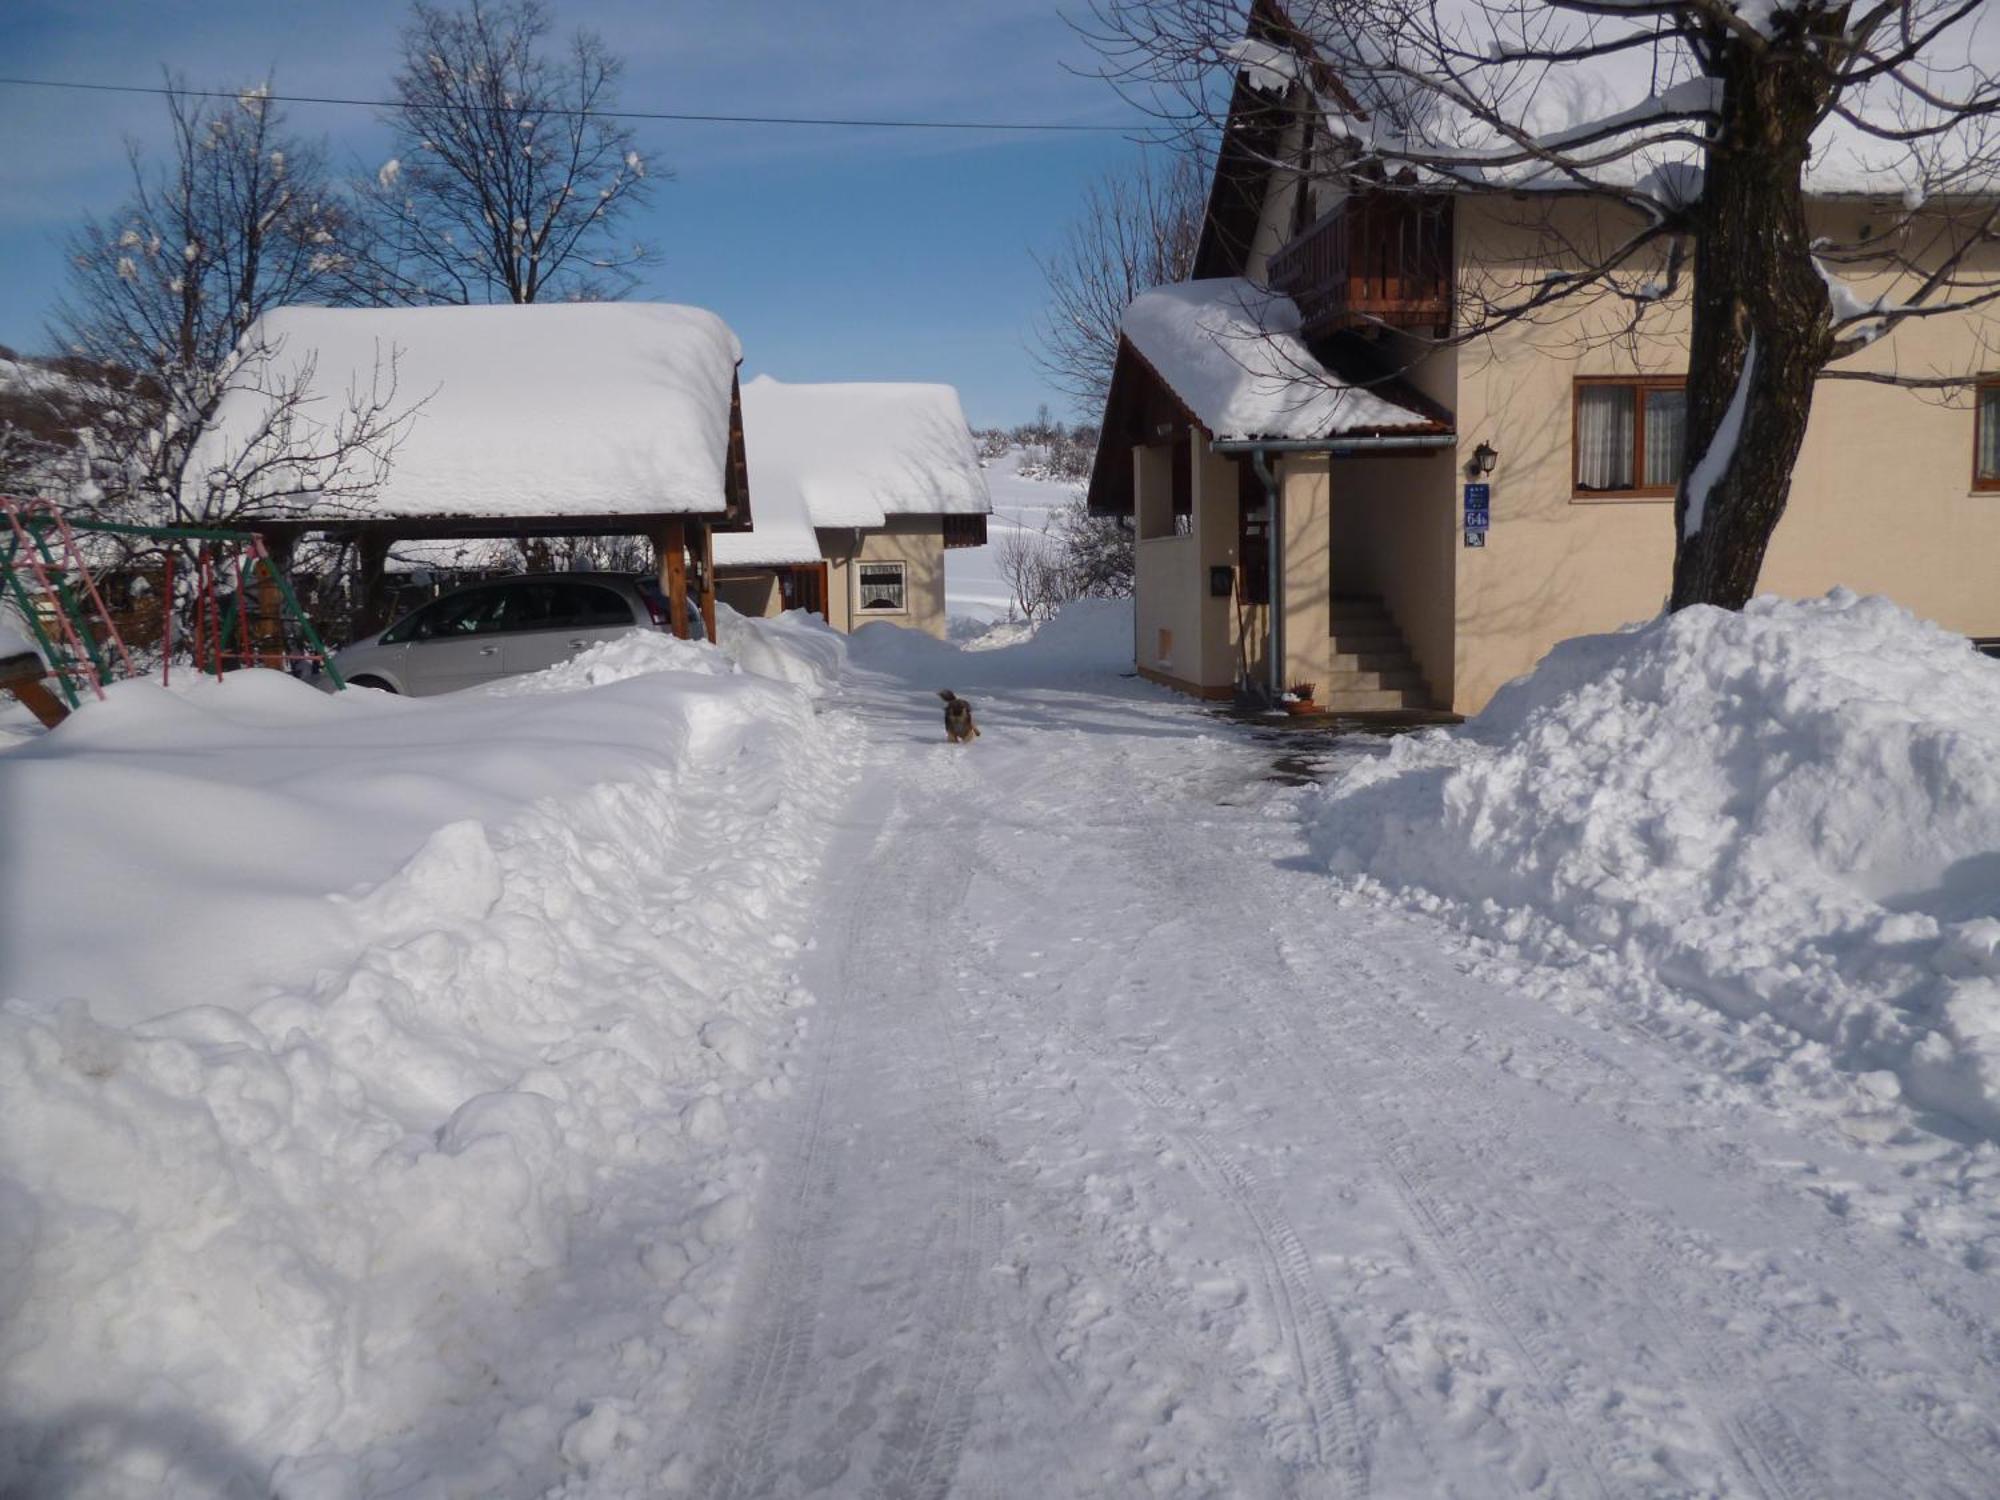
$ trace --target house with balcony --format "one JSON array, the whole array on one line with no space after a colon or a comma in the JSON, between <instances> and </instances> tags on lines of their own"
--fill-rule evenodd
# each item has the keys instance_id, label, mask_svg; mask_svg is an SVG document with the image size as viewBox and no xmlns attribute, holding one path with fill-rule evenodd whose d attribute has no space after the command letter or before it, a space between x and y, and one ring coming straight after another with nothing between
<instances>
[{"instance_id":1,"label":"house with balcony","mask_svg":"<svg viewBox=\"0 0 2000 1500\"><path fill-rule=\"evenodd\" d=\"M743 614L766 617L793 608L815 612L843 633L872 621L945 636L945 554L952 549L985 545L992 502L957 392L947 385L879 382L787 383L762 374L740 388L748 470L759 503L752 529L714 538L717 597Z\"/></svg>"},{"instance_id":2,"label":"house with balcony","mask_svg":"<svg viewBox=\"0 0 2000 1500\"><path fill-rule=\"evenodd\" d=\"M1688 319L1683 288L1664 259L1633 264L1631 283L1659 300L1634 328L1629 298L1552 302L1539 317L1491 325L1476 342L1455 339L1500 285L1565 271L1550 245L1590 248L1631 229L1619 204L1581 194L1389 178L1329 132L1326 99L1340 87L1277 0L1257 0L1250 15L1191 280L1141 295L1126 312L1088 496L1093 513L1128 518L1136 531L1136 667L1145 677L1206 698L1267 698L1306 682L1331 710L1476 710L1558 641L1656 615L1669 591L1684 422ZM1821 382L1787 511L1763 565L1764 590L1806 597L1839 585L1881 594L1972 638L2000 637L2000 372L1970 400L1863 382ZM1849 363L1879 371L1978 371L2000 344L1990 321L1960 317L1907 323ZM1860 242L1903 205L1897 187L1848 175L1813 187L1812 213L1829 236Z\"/></svg>"}]
</instances>

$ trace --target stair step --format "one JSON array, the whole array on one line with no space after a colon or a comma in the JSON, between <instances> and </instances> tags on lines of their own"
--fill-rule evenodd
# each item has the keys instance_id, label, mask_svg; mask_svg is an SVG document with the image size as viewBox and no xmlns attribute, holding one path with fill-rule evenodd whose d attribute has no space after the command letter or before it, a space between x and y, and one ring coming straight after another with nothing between
<instances>
[{"instance_id":1,"label":"stair step","mask_svg":"<svg viewBox=\"0 0 2000 1500\"><path fill-rule=\"evenodd\" d=\"M1415 668L1414 660L1406 649L1400 647L1392 650L1357 652L1336 652L1331 659L1330 668L1337 679L1341 673L1360 671L1398 671Z\"/></svg>"},{"instance_id":2,"label":"stair step","mask_svg":"<svg viewBox=\"0 0 2000 1500\"><path fill-rule=\"evenodd\" d=\"M1402 688L1360 689L1332 692L1324 695L1320 705L1324 712L1335 713L1371 712L1425 708L1429 706L1427 694L1420 688Z\"/></svg>"},{"instance_id":3,"label":"stair step","mask_svg":"<svg viewBox=\"0 0 2000 1500\"><path fill-rule=\"evenodd\" d=\"M1407 648L1401 636L1391 630L1372 631L1352 630L1337 630L1332 637L1335 655L1367 655L1406 654Z\"/></svg>"},{"instance_id":4,"label":"stair step","mask_svg":"<svg viewBox=\"0 0 2000 1500\"><path fill-rule=\"evenodd\" d=\"M1318 685L1331 697L1345 692L1412 689L1421 689L1424 685L1421 675L1412 664L1388 670L1334 671L1326 683Z\"/></svg>"},{"instance_id":5,"label":"stair step","mask_svg":"<svg viewBox=\"0 0 2000 1500\"><path fill-rule=\"evenodd\" d=\"M1369 598L1337 598L1330 602L1330 617L1335 620L1354 618L1388 619L1388 611L1381 600Z\"/></svg>"}]
</instances>

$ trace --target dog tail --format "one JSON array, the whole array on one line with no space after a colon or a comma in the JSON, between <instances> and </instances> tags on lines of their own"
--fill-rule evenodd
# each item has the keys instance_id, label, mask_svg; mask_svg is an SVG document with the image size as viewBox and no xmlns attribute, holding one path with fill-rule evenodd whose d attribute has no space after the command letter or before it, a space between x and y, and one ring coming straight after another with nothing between
<instances>
[{"instance_id":1,"label":"dog tail","mask_svg":"<svg viewBox=\"0 0 2000 1500\"><path fill-rule=\"evenodd\" d=\"M947 703L958 701L954 692L950 690L939 690L938 696Z\"/></svg>"}]
</instances>

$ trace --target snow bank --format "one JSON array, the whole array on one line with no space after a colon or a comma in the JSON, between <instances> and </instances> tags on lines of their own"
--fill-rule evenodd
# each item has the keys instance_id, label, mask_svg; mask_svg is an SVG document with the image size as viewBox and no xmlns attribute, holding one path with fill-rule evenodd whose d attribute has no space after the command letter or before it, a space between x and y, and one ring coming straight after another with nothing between
<instances>
[{"instance_id":1,"label":"snow bank","mask_svg":"<svg viewBox=\"0 0 2000 1500\"><path fill-rule=\"evenodd\" d=\"M518 696L323 695L276 673L246 672L179 693L131 682L37 741L0 753L0 802L9 812L0 900L0 1111L0 1493L112 1496L538 1494L587 1481L595 1493L652 1493L681 1465L691 1368L728 1293L758 1166L741 1145L743 1114L787 1088L781 1049L802 1022L793 957L828 807L853 756L840 724L786 685L733 670L716 650L639 636L606 644Z\"/></svg>"},{"instance_id":2,"label":"snow bank","mask_svg":"<svg viewBox=\"0 0 2000 1500\"><path fill-rule=\"evenodd\" d=\"M1036 632L1029 653L1047 663L1086 667L1130 668L1134 657L1134 601L1127 599L1081 599L1068 602Z\"/></svg>"},{"instance_id":3,"label":"snow bank","mask_svg":"<svg viewBox=\"0 0 2000 1500\"><path fill-rule=\"evenodd\" d=\"M862 668L960 690L996 685L1035 688L1069 678L1131 672L1133 657L1133 602L1129 599L1085 599L1067 602L1054 617L1030 632L1022 627L1003 627L994 633L1002 639L983 639L963 646L940 641L924 633L877 621L864 625L847 638L854 663Z\"/></svg>"},{"instance_id":4,"label":"snow bank","mask_svg":"<svg viewBox=\"0 0 2000 1500\"><path fill-rule=\"evenodd\" d=\"M806 611L790 611L776 617L752 619L720 603L716 604L718 645L722 654L746 672L789 683L818 699L833 693L846 661L846 646L841 637L816 616Z\"/></svg>"},{"instance_id":5,"label":"snow bank","mask_svg":"<svg viewBox=\"0 0 2000 1500\"><path fill-rule=\"evenodd\" d=\"M1566 642L1462 729L1407 738L1327 791L1316 812L1313 849L1335 873L1387 887L1543 959L1588 963L1599 975L1650 975L1739 1018L1772 1018L1802 1034L1844 1069L1883 1075L1867 1082L2000 1137L2000 668L1959 638L1879 600L1838 591L1816 602L1757 601L1741 613L1695 608L1626 632Z\"/></svg>"},{"instance_id":6,"label":"snow bank","mask_svg":"<svg viewBox=\"0 0 2000 1500\"><path fill-rule=\"evenodd\" d=\"M738 669L729 657L705 643L683 640L660 631L635 629L628 634L592 645L566 661L542 672L501 679L483 689L488 695L509 696L574 691L581 688L602 686L653 673L682 672L711 676L726 675Z\"/></svg>"}]
</instances>

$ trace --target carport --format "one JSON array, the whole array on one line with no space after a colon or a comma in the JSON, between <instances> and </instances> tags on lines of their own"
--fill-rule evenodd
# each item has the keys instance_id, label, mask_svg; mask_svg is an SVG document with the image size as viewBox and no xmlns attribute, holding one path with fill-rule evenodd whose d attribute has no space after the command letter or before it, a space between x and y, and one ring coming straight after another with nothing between
<instances>
[{"instance_id":1,"label":"carport","mask_svg":"<svg viewBox=\"0 0 2000 1500\"><path fill-rule=\"evenodd\" d=\"M188 483L212 494L220 476L236 488L281 568L308 534L355 546L360 576L358 634L386 623L385 563L397 541L635 536L649 540L674 633L687 638L696 609L714 638L713 533L749 529L750 507L737 371L741 346L719 317L702 309L666 304L539 304L401 309L286 308L268 315L245 336L240 356L246 375L225 397L197 443ZM343 429L363 402L382 414L367 445L343 444Z\"/></svg>"}]
</instances>

